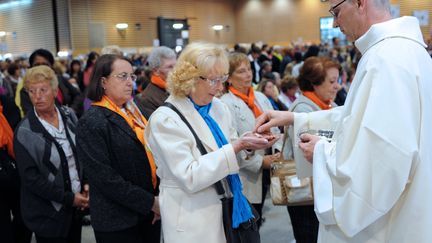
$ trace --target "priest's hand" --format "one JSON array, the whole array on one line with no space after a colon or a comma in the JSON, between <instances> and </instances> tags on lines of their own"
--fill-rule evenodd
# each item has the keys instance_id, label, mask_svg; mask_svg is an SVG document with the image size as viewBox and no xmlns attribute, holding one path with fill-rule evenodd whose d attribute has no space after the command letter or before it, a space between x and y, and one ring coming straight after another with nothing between
<instances>
[{"instance_id":1,"label":"priest's hand","mask_svg":"<svg viewBox=\"0 0 432 243\"><path fill-rule=\"evenodd\" d=\"M300 136L300 140L299 147L303 152L304 156L309 162L313 163L313 155L315 144L321 139L319 136L313 135L306 133L305 133Z\"/></svg>"},{"instance_id":2,"label":"priest's hand","mask_svg":"<svg viewBox=\"0 0 432 243\"><path fill-rule=\"evenodd\" d=\"M292 112L286 111L278 111L270 110L265 112L256 119L256 123L254 131L260 133L264 133L270 131L270 128L273 127L283 126L292 124L294 120L294 116Z\"/></svg>"}]
</instances>

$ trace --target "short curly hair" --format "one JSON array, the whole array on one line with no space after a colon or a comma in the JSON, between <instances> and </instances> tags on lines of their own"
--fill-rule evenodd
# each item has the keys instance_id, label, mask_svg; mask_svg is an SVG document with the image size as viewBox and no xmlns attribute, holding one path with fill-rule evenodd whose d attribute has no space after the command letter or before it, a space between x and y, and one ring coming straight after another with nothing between
<instances>
[{"instance_id":1,"label":"short curly hair","mask_svg":"<svg viewBox=\"0 0 432 243\"><path fill-rule=\"evenodd\" d=\"M339 70L341 69L341 65L327 57L310 57L305 60L303 65L300 70L300 73L297 79L298 84L301 91L314 91L314 87L322 84L325 80L327 74L327 70L331 68L335 68Z\"/></svg>"},{"instance_id":2,"label":"short curly hair","mask_svg":"<svg viewBox=\"0 0 432 243\"><path fill-rule=\"evenodd\" d=\"M187 97L194 89L196 80L201 76L208 77L206 76L211 73L220 76L228 74L229 64L227 54L227 52L224 47L216 44L198 42L189 44L180 55L174 68L168 77L167 83L168 85L168 90L173 96L180 97Z\"/></svg>"},{"instance_id":3,"label":"short curly hair","mask_svg":"<svg viewBox=\"0 0 432 243\"><path fill-rule=\"evenodd\" d=\"M29 69L28 69L24 78L24 88L28 89L31 84L43 82L49 82L51 87L55 90L59 89L58 88L58 80L56 75L53 69L48 66L44 65L39 65L41 66L36 66Z\"/></svg>"}]
</instances>

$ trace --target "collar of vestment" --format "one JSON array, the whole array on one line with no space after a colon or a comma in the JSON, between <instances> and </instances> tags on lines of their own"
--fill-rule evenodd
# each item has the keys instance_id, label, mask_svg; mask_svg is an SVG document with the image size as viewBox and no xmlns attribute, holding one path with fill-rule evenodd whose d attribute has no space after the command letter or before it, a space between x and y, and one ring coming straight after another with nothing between
<instances>
[{"instance_id":1,"label":"collar of vestment","mask_svg":"<svg viewBox=\"0 0 432 243\"><path fill-rule=\"evenodd\" d=\"M418 43L426 49L427 45L424 42L417 18L410 16L405 16L380 23L374 24L370 28L365 34L355 41L355 45L363 56L369 48L370 48L381 41L388 38L404 38L412 40Z\"/></svg>"}]
</instances>

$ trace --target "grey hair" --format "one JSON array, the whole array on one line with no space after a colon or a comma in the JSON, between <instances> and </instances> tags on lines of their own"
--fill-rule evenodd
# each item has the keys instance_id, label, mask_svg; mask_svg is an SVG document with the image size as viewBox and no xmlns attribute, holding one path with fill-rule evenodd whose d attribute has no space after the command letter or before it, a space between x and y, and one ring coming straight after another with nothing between
<instances>
[{"instance_id":1,"label":"grey hair","mask_svg":"<svg viewBox=\"0 0 432 243\"><path fill-rule=\"evenodd\" d=\"M375 0L373 1L375 6L379 8L387 11L390 12L390 1L388 0Z\"/></svg>"},{"instance_id":2,"label":"grey hair","mask_svg":"<svg viewBox=\"0 0 432 243\"><path fill-rule=\"evenodd\" d=\"M372 0L372 2L374 6L379 8L380 9L384 10L388 12L390 12L390 1L388 0ZM347 1L353 2L356 0L349 0ZM327 2L328 2L328 0L324 0Z\"/></svg>"},{"instance_id":3,"label":"grey hair","mask_svg":"<svg viewBox=\"0 0 432 243\"><path fill-rule=\"evenodd\" d=\"M158 68L162 65L162 59L171 59L176 58L176 53L171 49L165 46L159 46L161 47L157 47L152 50L147 60L149 65L149 66L152 70Z\"/></svg>"}]
</instances>

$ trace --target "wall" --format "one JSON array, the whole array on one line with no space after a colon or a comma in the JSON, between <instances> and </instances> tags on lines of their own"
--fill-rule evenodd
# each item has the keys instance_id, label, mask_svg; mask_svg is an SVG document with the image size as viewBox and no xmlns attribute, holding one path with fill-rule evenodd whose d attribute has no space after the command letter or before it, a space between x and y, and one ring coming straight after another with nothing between
<instances>
[{"instance_id":1,"label":"wall","mask_svg":"<svg viewBox=\"0 0 432 243\"><path fill-rule=\"evenodd\" d=\"M284 45L293 42L303 41L319 43L319 17L330 16L328 12L329 4L318 0L237 0L235 6L236 29L241 30L236 33L236 38L237 42L250 43L248 42L259 41L272 44L280 44ZM400 15L412 15L412 10L429 10L429 25L421 28L425 39L432 38L432 0L389 0L393 4L399 4L400 8Z\"/></svg>"},{"instance_id":2,"label":"wall","mask_svg":"<svg viewBox=\"0 0 432 243\"><path fill-rule=\"evenodd\" d=\"M107 45L117 44L123 48L132 48L136 50L145 47L152 46L153 40L157 38L156 17L161 16L168 18L188 18L190 27L190 41L202 40L227 44L231 46L235 43L247 43L261 41L271 44L279 44L283 45L293 42L302 41L319 42L319 17L328 16L328 3L324 3L319 0L130 0L126 1L108 0L55 0L57 4L60 49L74 49L74 54L83 53L88 53L91 49L100 50L101 46L90 47L90 40ZM9 34L0 39L0 54L11 52L18 54L23 53L28 54L37 48L44 48L56 52L52 6L52 0L33 0L7 1L0 1L0 31L5 31ZM390 0L392 4L400 4L400 15L412 15L412 11L425 9L429 11L429 25L421 28L426 39L431 38L432 26L432 0ZM121 22L127 22L130 26L122 35L115 28L115 24ZM222 24L230 28L217 32L210 28L215 24ZM15 2L14 7L4 8L3 4L9 2ZM89 33L89 26L96 26L96 32ZM135 29L135 23L141 23L141 30Z\"/></svg>"},{"instance_id":3,"label":"wall","mask_svg":"<svg viewBox=\"0 0 432 243\"><path fill-rule=\"evenodd\" d=\"M260 1L256 0L238 0L235 6L236 22L236 28L242 31L236 32L236 40L243 43L261 41L272 44L280 44L284 45L294 41L304 41L319 42L319 18L330 15L328 12L328 4L317 0L264 0Z\"/></svg>"},{"instance_id":4,"label":"wall","mask_svg":"<svg viewBox=\"0 0 432 243\"><path fill-rule=\"evenodd\" d=\"M153 0L143 1L139 0L121 1L85 0L72 0L70 4L72 43L75 53L86 53L91 49L97 50L102 47L91 47L89 43L92 33L89 33L89 23L100 23L99 27L103 27L104 45L118 45L123 48L138 48L146 46L152 46L153 40L157 38L157 24L156 17L161 16L167 18L177 18L181 19L188 18L188 23L190 26L190 41L202 40L219 43L235 43L235 34L234 8L231 0ZM128 23L129 27L125 32L118 32L115 27L115 23ZM221 24L229 26L228 30L223 30L219 32L214 31L211 26L215 24ZM138 30L135 28L135 23L140 23L142 28Z\"/></svg>"},{"instance_id":5,"label":"wall","mask_svg":"<svg viewBox=\"0 0 432 243\"><path fill-rule=\"evenodd\" d=\"M6 36L0 38L2 49L0 54L11 53L29 53L38 48L45 48L55 52L54 24L53 22L51 1L47 0L42 0L38 1L20 1L15 4L9 4L4 2L0 4L0 31L8 32Z\"/></svg>"},{"instance_id":6,"label":"wall","mask_svg":"<svg viewBox=\"0 0 432 243\"><path fill-rule=\"evenodd\" d=\"M400 8L400 14L401 16L408 15L408 16L412 15L413 10L428 10L429 12L429 25L427 26L421 27L422 32L425 39L426 40L432 38L432 0L391 0L390 2L393 4L399 4Z\"/></svg>"}]
</instances>

